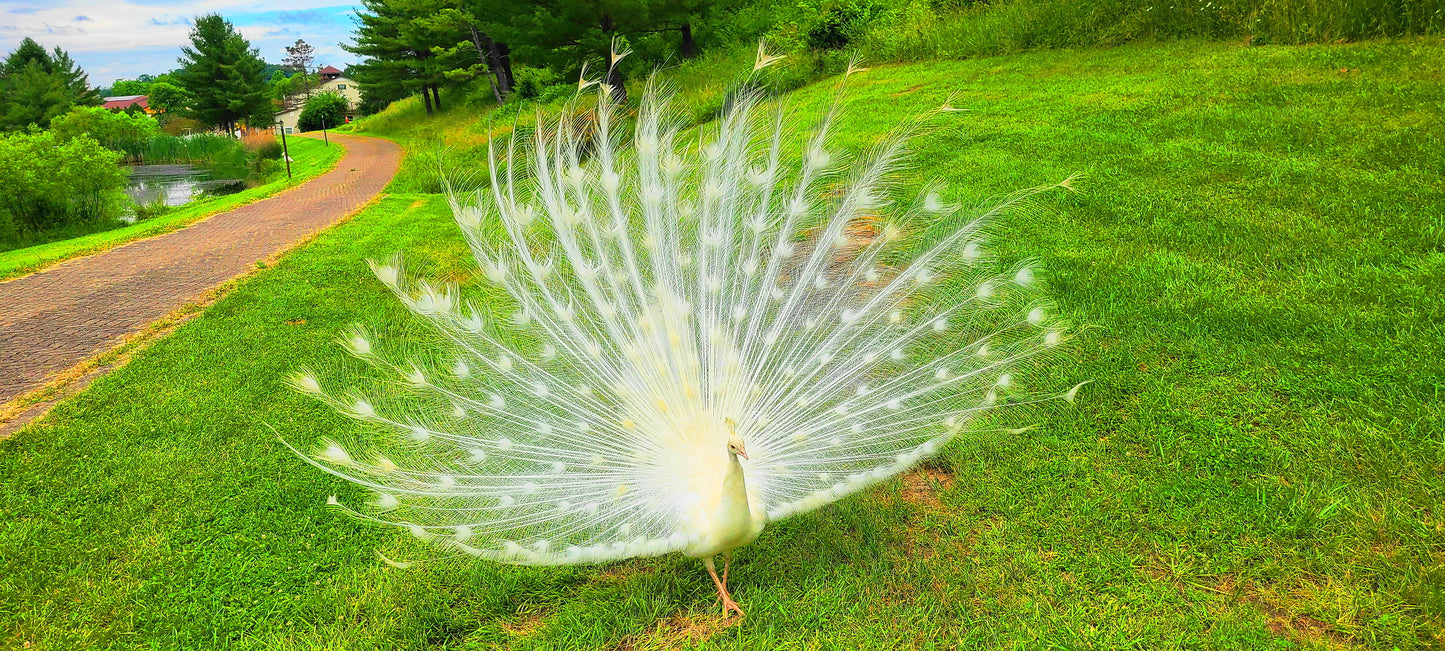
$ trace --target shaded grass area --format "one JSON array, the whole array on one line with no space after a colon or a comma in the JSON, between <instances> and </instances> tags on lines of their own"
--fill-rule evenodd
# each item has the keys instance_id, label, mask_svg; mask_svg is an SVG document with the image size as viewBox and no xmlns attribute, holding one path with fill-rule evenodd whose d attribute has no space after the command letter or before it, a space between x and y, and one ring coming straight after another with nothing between
<instances>
[{"instance_id":1,"label":"shaded grass area","mask_svg":"<svg viewBox=\"0 0 1445 651\"><path fill-rule=\"evenodd\" d=\"M303 464L278 443L271 427L297 443L364 438L352 424L285 388L282 377L299 366L350 367L334 339L351 322L375 323L380 339L420 337L362 260L404 250L415 273L471 282L471 263L438 195L391 195L239 287L201 316L0 447L0 641L43 648L461 649L506 648L1421 648L1445 643L1445 352L1445 226L1441 150L1445 140L1443 48L1413 41L1289 48L1180 43L877 68L856 80L838 144L855 152L897 122L949 98L962 109L915 140L918 176L944 176L956 198L973 199L1086 173L1084 194L1056 196L998 224L1005 257L1034 256L1046 266L1061 313L1080 326L1069 363L1035 373L1029 381L1056 389L1092 377L1075 408L1052 412L1027 436L956 443L922 472L820 511L771 525L733 568L732 589L750 616L732 627L719 622L711 585L697 563L676 556L588 568L515 568L442 561L399 572L374 557L425 558L440 552L325 510L329 493L354 502L367 497ZM813 85L789 99L815 112L832 88Z\"/></svg>"},{"instance_id":2,"label":"shaded grass area","mask_svg":"<svg viewBox=\"0 0 1445 651\"><path fill-rule=\"evenodd\" d=\"M234 194L197 200L178 207L159 216L117 228L95 232L87 232L75 237L0 253L0 281L34 272L61 261L97 252L132 241L165 233L181 228L201 219L265 198L297 185L330 170L341 157L343 149L340 145L326 146L318 140L296 138L289 141L292 158L292 179L288 181L283 172L279 178Z\"/></svg>"}]
</instances>

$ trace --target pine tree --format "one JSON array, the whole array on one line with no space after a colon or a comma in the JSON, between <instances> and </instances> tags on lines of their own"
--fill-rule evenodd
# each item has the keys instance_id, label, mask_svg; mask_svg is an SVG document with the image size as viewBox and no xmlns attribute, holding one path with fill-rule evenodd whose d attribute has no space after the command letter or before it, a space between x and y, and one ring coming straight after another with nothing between
<instances>
[{"instance_id":1,"label":"pine tree","mask_svg":"<svg viewBox=\"0 0 1445 651\"><path fill-rule=\"evenodd\" d=\"M7 77L19 72L31 64L38 64L44 67L48 73L52 62L44 47L31 38L25 37L17 48L6 59L0 70Z\"/></svg>"},{"instance_id":2,"label":"pine tree","mask_svg":"<svg viewBox=\"0 0 1445 651\"><path fill-rule=\"evenodd\" d=\"M440 108L438 87L447 81L445 59L440 59L432 49L453 47L463 38L458 29L448 34L438 33L435 22L429 19L436 12L455 6L455 0L362 0L363 10L357 13L357 26L352 45L343 45L343 49L367 58L356 70L356 79L373 99L383 92L390 95L384 101L392 101L420 90L428 114Z\"/></svg>"},{"instance_id":3,"label":"pine tree","mask_svg":"<svg viewBox=\"0 0 1445 651\"><path fill-rule=\"evenodd\" d=\"M441 9L429 18L427 24L444 38L462 38L450 47L434 48L434 52L445 60L447 69L444 74L450 79L467 79L486 74L498 103L505 102L515 84L511 63L510 49L507 44L494 38L492 33L507 17L494 2L474 0L458 0L457 6Z\"/></svg>"},{"instance_id":4,"label":"pine tree","mask_svg":"<svg viewBox=\"0 0 1445 651\"><path fill-rule=\"evenodd\" d=\"M74 104L86 106L94 106L102 104L103 100L96 89L92 88L88 82L88 75L76 65L66 52L56 46L52 52L52 73L58 76L67 88Z\"/></svg>"},{"instance_id":5,"label":"pine tree","mask_svg":"<svg viewBox=\"0 0 1445 651\"><path fill-rule=\"evenodd\" d=\"M237 33L231 23L218 14L207 14L197 18L190 36L193 47L182 47L181 69L174 74L177 80L190 97L192 114L204 122L225 127L228 132L234 132L237 121L263 115L270 107L263 72L265 64L246 39Z\"/></svg>"},{"instance_id":6,"label":"pine tree","mask_svg":"<svg viewBox=\"0 0 1445 651\"><path fill-rule=\"evenodd\" d=\"M689 57L696 54L696 43L692 30L692 21L712 4L707 0L508 0L512 6L499 9L503 13L513 13L507 38L517 43L526 60L545 62L557 69L570 69L580 61L601 59L601 69L606 71L605 83L612 89L614 98L623 101L626 97L622 70L612 59L613 54L625 47L613 44L630 36L677 31L682 35L681 52Z\"/></svg>"},{"instance_id":7,"label":"pine tree","mask_svg":"<svg viewBox=\"0 0 1445 651\"><path fill-rule=\"evenodd\" d=\"M42 66L31 63L13 74L7 75L0 90L0 125L0 129L22 129L30 125L48 128L50 120L67 112L73 104L67 88L59 77L45 72Z\"/></svg>"},{"instance_id":8,"label":"pine tree","mask_svg":"<svg viewBox=\"0 0 1445 651\"><path fill-rule=\"evenodd\" d=\"M287 54L283 61L284 65L304 75L311 71L314 63L314 48L299 38L294 45L283 47Z\"/></svg>"},{"instance_id":9,"label":"pine tree","mask_svg":"<svg viewBox=\"0 0 1445 651\"><path fill-rule=\"evenodd\" d=\"M386 103L400 99L410 94L409 83L415 74L410 65L411 51L400 37L400 23L407 18L393 4L384 0L362 0L363 10L357 12L357 25L352 45L341 45L346 51L363 56L365 60L355 68L355 78L360 84L366 97L379 103ZM430 113L429 99L426 105Z\"/></svg>"},{"instance_id":10,"label":"pine tree","mask_svg":"<svg viewBox=\"0 0 1445 651\"><path fill-rule=\"evenodd\" d=\"M74 62L66 52L57 47L49 52L33 39L27 38L0 65L0 129L21 129L33 124L45 129L52 118L67 112L74 106L98 106L102 101L97 91L89 86L88 77Z\"/></svg>"},{"instance_id":11,"label":"pine tree","mask_svg":"<svg viewBox=\"0 0 1445 651\"><path fill-rule=\"evenodd\" d=\"M294 71L285 84L289 87L288 96L279 98L284 110L290 108L289 94L300 94L304 93L303 102L310 97L315 88L320 82L319 77L314 79L310 74L314 67L315 56L314 48L299 38L293 46L287 46L283 48L287 53L282 62L284 67ZM274 91L277 87L274 73L268 86L268 92L274 96ZM275 74L282 74L279 69Z\"/></svg>"}]
</instances>

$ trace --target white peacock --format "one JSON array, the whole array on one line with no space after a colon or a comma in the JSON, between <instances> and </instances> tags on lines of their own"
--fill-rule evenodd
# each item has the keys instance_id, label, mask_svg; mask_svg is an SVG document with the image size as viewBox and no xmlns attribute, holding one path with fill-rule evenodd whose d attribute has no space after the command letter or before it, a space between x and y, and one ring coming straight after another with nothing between
<instances>
[{"instance_id":1,"label":"white peacock","mask_svg":"<svg viewBox=\"0 0 1445 651\"><path fill-rule=\"evenodd\" d=\"M398 259L371 265L378 279L441 336L426 360L388 361L361 328L343 337L349 351L392 376L403 390L382 394L331 393L308 371L291 378L294 385L348 415L398 435L386 454L354 455L333 442L308 462L376 493L375 500L355 516L405 527L417 537L495 562L536 565L597 563L676 552L702 559L727 613L743 613L726 586L731 553L757 539L767 523L816 509L904 472L964 431L980 432L979 416L1008 405L1076 396L1024 393L1016 376L1022 362L1063 342L1064 329L1035 301L1034 272L1028 265L1001 271L983 252L983 228L991 218L1050 186L1016 193L991 208L970 211L944 202L933 185L912 202L897 201L894 177L903 165L908 124L847 166L828 142L852 67L824 115L809 132L793 129L785 108L743 85L721 117L689 138L668 94L654 81L643 95L627 145L610 88L583 81L576 102L598 86L588 125L566 116L539 119L528 146L513 137L504 158L491 151L490 187L469 194L449 193L452 210L488 282L502 291L480 305L463 299L460 289L407 279ZM760 51L754 73L776 60Z\"/></svg>"}]
</instances>

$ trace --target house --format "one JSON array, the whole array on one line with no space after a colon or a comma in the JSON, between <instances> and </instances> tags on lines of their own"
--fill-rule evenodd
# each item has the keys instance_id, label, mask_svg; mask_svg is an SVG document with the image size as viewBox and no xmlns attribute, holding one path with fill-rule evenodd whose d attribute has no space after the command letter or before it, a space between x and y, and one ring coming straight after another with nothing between
<instances>
[{"instance_id":1,"label":"house","mask_svg":"<svg viewBox=\"0 0 1445 651\"><path fill-rule=\"evenodd\" d=\"M342 71L328 65L318 70L317 74L322 83L303 93L298 93L287 98L284 106L291 107L276 113L276 118L288 134L294 132L306 98L318 92L335 92L345 97L348 103L348 111L345 119L349 123L354 117L361 100L359 89L355 81L345 77Z\"/></svg>"},{"instance_id":2,"label":"house","mask_svg":"<svg viewBox=\"0 0 1445 651\"><path fill-rule=\"evenodd\" d=\"M138 106L148 115L156 113L154 110L148 106L148 95L133 95L129 96L112 96L104 97L104 102L101 107L113 111L123 111L134 105Z\"/></svg>"}]
</instances>

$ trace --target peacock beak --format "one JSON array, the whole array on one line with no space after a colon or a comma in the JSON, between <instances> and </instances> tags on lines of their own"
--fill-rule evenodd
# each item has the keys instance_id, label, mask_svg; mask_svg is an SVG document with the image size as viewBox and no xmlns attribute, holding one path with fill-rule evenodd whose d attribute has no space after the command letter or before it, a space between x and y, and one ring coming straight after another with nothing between
<instances>
[{"instance_id":1,"label":"peacock beak","mask_svg":"<svg viewBox=\"0 0 1445 651\"><path fill-rule=\"evenodd\" d=\"M737 452L738 456L742 457L745 461L749 459L745 449L740 446Z\"/></svg>"}]
</instances>

